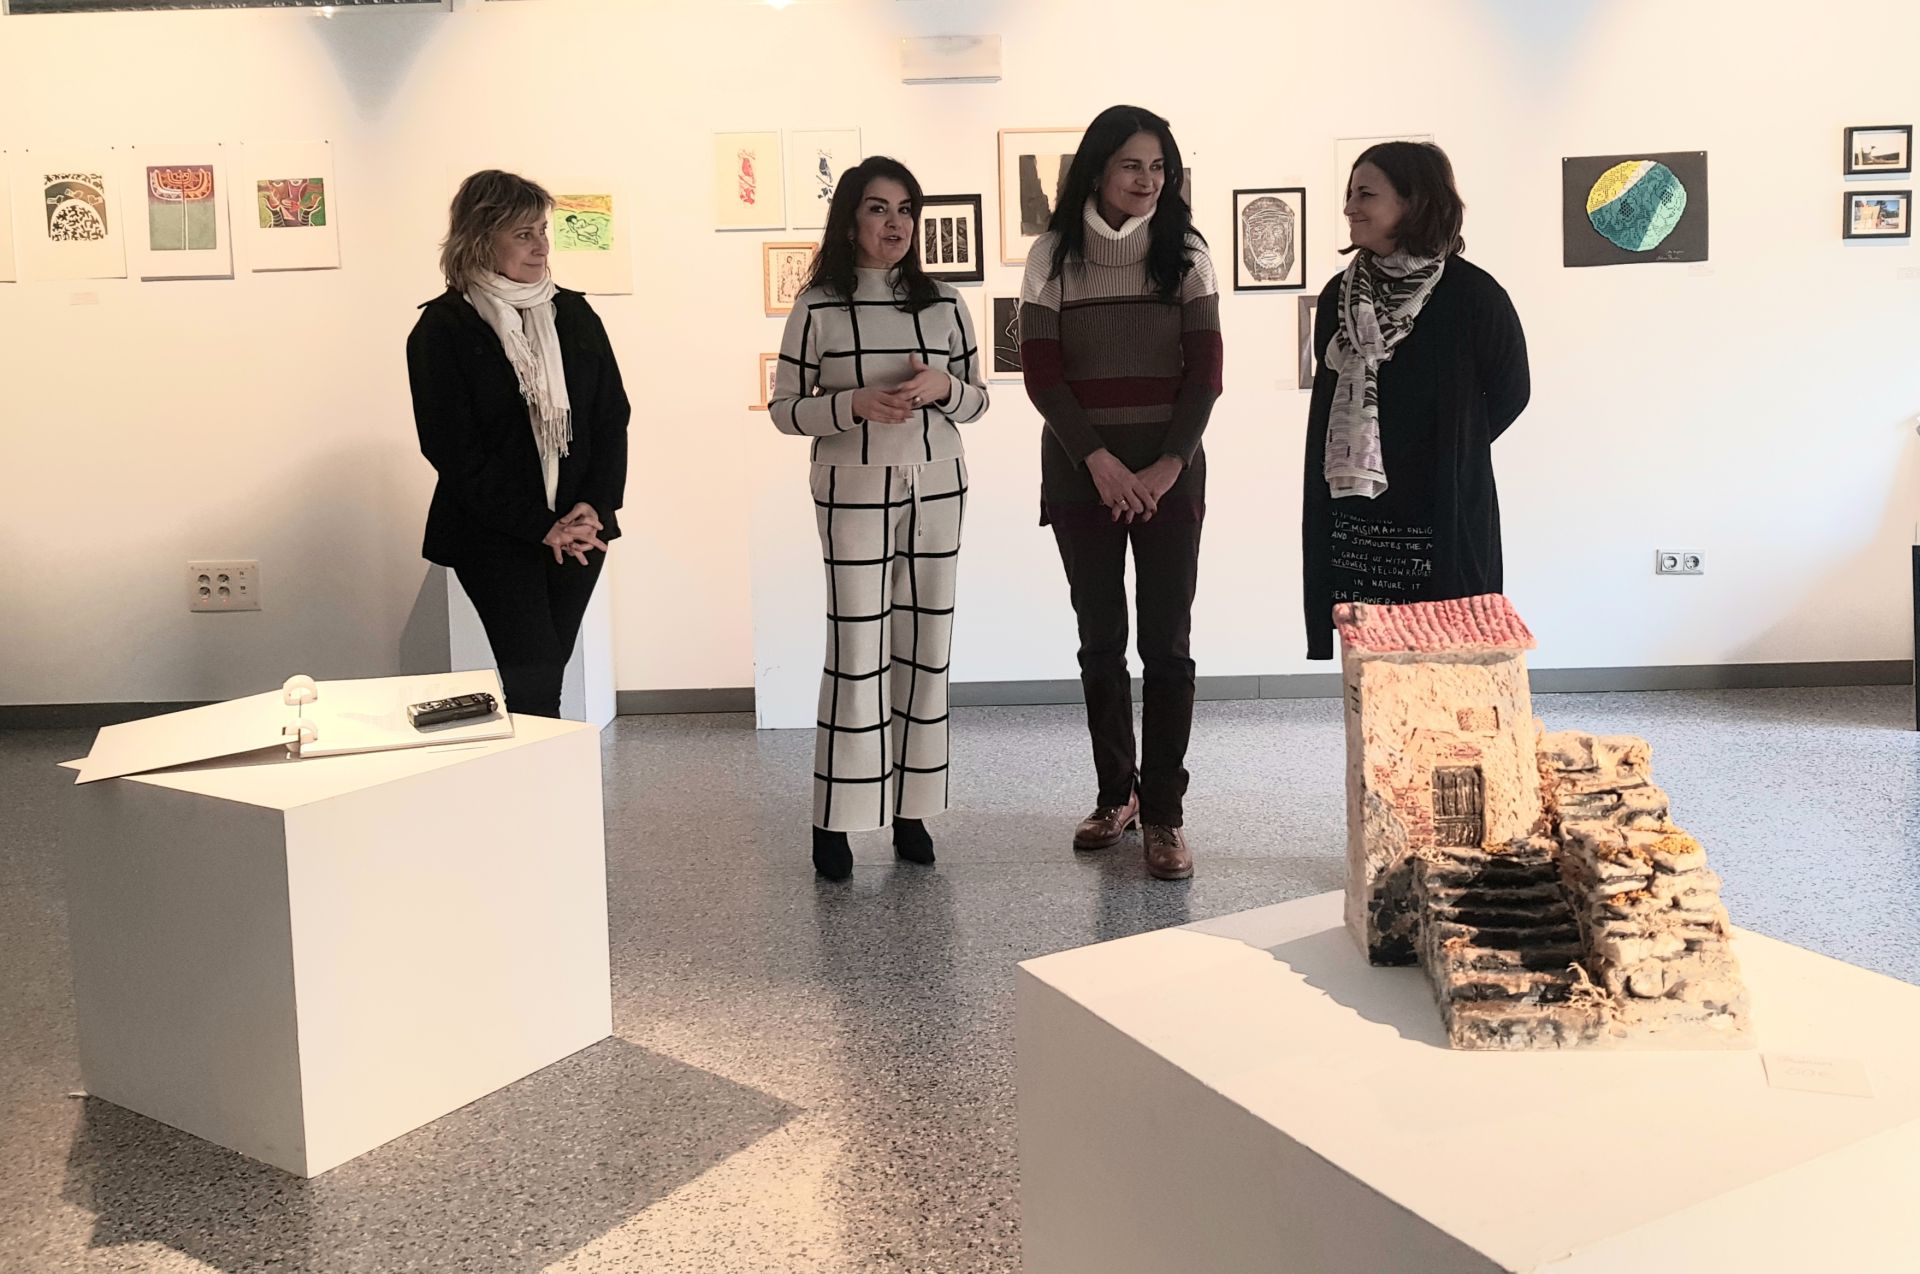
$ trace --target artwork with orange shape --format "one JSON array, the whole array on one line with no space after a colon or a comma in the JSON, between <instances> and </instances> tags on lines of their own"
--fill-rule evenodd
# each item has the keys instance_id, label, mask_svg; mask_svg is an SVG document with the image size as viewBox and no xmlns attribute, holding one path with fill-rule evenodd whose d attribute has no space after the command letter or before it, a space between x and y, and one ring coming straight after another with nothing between
<instances>
[{"instance_id":1,"label":"artwork with orange shape","mask_svg":"<svg viewBox=\"0 0 1920 1274\"><path fill-rule=\"evenodd\" d=\"M323 227L328 223L324 178L265 179L257 181L257 195L260 228L264 229Z\"/></svg>"},{"instance_id":2,"label":"artwork with orange shape","mask_svg":"<svg viewBox=\"0 0 1920 1274\"><path fill-rule=\"evenodd\" d=\"M201 251L216 249L218 245L215 172L212 165L146 167L149 222L149 249L154 252Z\"/></svg>"}]
</instances>

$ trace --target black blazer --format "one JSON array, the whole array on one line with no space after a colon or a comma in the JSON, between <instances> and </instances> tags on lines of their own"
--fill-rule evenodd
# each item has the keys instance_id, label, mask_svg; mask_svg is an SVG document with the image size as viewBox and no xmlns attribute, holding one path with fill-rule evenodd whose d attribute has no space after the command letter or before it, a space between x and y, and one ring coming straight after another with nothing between
<instances>
[{"instance_id":1,"label":"black blazer","mask_svg":"<svg viewBox=\"0 0 1920 1274\"><path fill-rule=\"evenodd\" d=\"M591 505L605 525L600 538L610 541L620 534L616 514L623 501L630 406L606 331L582 294L560 288L555 295L556 321L572 415L572 442L561 462L554 510L547 509L540 461L527 406L499 338L462 295L451 289L424 305L406 346L415 419L421 450L439 475L426 521L423 555L432 562L452 567L511 545L538 545L557 519L581 501Z\"/></svg>"},{"instance_id":2,"label":"black blazer","mask_svg":"<svg viewBox=\"0 0 1920 1274\"><path fill-rule=\"evenodd\" d=\"M1485 270L1454 256L1411 330L1379 373L1379 405L1383 448L1390 482L1429 511L1434 523L1433 575L1423 599L1441 600L1501 592L1504 587L1500 519L1491 446L1522 412L1531 396L1524 330L1508 294ZM1340 275L1321 292L1315 319L1314 346L1318 363L1306 436L1302 534L1305 625L1309 659L1333 659L1331 536L1334 504L1322 467L1337 375L1326 363L1326 351L1339 324ZM1369 502L1353 497L1349 503L1362 508Z\"/></svg>"}]
</instances>

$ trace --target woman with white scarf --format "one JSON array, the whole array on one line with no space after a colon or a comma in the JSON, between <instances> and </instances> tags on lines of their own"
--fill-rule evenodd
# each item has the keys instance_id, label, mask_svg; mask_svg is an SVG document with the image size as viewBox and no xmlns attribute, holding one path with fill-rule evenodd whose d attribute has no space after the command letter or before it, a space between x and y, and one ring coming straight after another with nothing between
<instances>
[{"instance_id":1,"label":"woman with white scarf","mask_svg":"<svg viewBox=\"0 0 1920 1274\"><path fill-rule=\"evenodd\" d=\"M1389 142L1370 147L1353 165L1345 197L1353 259L1321 292L1315 322L1316 372L1307 435L1303 516L1305 611L1309 659L1333 658L1332 608L1342 602L1399 603L1460 598L1502 591L1501 532L1491 446L1528 404L1530 385L1524 334L1510 298L1490 274L1462 258L1464 208L1445 152L1429 143Z\"/></svg>"},{"instance_id":2,"label":"woman with white scarf","mask_svg":"<svg viewBox=\"0 0 1920 1274\"><path fill-rule=\"evenodd\" d=\"M467 178L454 198L441 263L448 290L424 306L407 344L408 365L420 448L439 475L425 527L424 557L453 570L487 630L510 712L558 717L563 673L611 540L620 535L616 514L623 500L630 407L606 331L581 294L556 287L548 270L550 194L525 178L490 169Z\"/></svg>"}]
</instances>

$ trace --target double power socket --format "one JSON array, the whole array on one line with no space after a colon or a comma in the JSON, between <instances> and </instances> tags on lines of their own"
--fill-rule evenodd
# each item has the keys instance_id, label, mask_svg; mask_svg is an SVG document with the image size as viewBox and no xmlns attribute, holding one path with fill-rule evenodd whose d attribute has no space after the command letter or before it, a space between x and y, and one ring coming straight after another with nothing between
<instances>
[{"instance_id":1,"label":"double power socket","mask_svg":"<svg viewBox=\"0 0 1920 1274\"><path fill-rule=\"evenodd\" d=\"M190 610L194 612L228 612L261 610L258 560L229 560L225 561L190 561L187 565L187 583Z\"/></svg>"},{"instance_id":2,"label":"double power socket","mask_svg":"<svg viewBox=\"0 0 1920 1274\"><path fill-rule=\"evenodd\" d=\"M1656 575L1704 575L1704 554L1695 550L1656 550Z\"/></svg>"}]
</instances>

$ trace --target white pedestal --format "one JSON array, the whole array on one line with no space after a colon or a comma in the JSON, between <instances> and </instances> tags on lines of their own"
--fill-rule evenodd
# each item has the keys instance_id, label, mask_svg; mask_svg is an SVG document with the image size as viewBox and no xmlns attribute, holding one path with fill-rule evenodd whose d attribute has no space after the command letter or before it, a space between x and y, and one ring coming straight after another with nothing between
<instances>
[{"instance_id":1,"label":"white pedestal","mask_svg":"<svg viewBox=\"0 0 1920 1274\"><path fill-rule=\"evenodd\" d=\"M314 1176L606 1037L612 1030L598 732L583 724L517 716L511 740L305 760L248 760L112 780L74 789L64 843L80 1061L89 1093L299 1175Z\"/></svg>"},{"instance_id":2,"label":"white pedestal","mask_svg":"<svg viewBox=\"0 0 1920 1274\"><path fill-rule=\"evenodd\" d=\"M585 721L602 730L613 720L616 710L612 623L611 584L604 568L592 594L562 680L561 713L568 720ZM446 571L449 667L455 671L497 668L481 619L451 569Z\"/></svg>"},{"instance_id":3,"label":"white pedestal","mask_svg":"<svg viewBox=\"0 0 1920 1274\"><path fill-rule=\"evenodd\" d=\"M1341 894L1330 894L1032 960L1018 972L1018 1074L1023 1244L1029 1274L1208 1272L1557 1271L1786 1271L1909 1268L1920 1241L1920 989L1742 931L1734 942L1751 994L1759 1052L1452 1052L1420 971L1368 968L1341 922ZM1864 1061L1875 1095L1858 1097L1769 1087L1762 1053L1813 1054Z\"/></svg>"}]
</instances>

